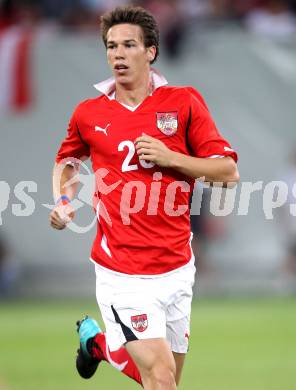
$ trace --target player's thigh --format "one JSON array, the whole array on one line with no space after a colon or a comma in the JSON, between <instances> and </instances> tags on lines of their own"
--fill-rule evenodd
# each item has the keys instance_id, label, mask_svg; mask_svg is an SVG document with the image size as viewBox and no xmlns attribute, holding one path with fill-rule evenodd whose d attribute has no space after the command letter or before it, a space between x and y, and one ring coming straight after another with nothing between
<instances>
[{"instance_id":1,"label":"player's thigh","mask_svg":"<svg viewBox=\"0 0 296 390\"><path fill-rule=\"evenodd\" d=\"M186 354L184 353L179 353L173 352L173 354L176 366L176 374L175 376L176 380L176 384L178 385L180 383L182 372L184 366Z\"/></svg>"},{"instance_id":2,"label":"player's thigh","mask_svg":"<svg viewBox=\"0 0 296 390\"><path fill-rule=\"evenodd\" d=\"M171 372L175 377L176 373L176 365L174 357L169 345L165 338L155 338L151 339L137 340L126 343L125 347L134 360L142 376L149 375L156 371Z\"/></svg>"}]
</instances>

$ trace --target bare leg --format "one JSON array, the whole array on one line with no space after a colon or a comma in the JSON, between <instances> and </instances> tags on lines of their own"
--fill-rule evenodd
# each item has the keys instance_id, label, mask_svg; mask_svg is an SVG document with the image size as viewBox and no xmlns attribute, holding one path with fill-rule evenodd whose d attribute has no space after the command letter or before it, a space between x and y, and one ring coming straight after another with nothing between
<instances>
[{"instance_id":1,"label":"bare leg","mask_svg":"<svg viewBox=\"0 0 296 390\"><path fill-rule=\"evenodd\" d=\"M173 354L167 342L164 338L155 338L157 339L138 340L129 342L125 345L127 350L135 362L140 372L144 389L147 390L176 390L176 365Z\"/></svg>"},{"instance_id":2,"label":"bare leg","mask_svg":"<svg viewBox=\"0 0 296 390\"><path fill-rule=\"evenodd\" d=\"M173 352L174 360L175 358L176 370L176 384L179 385L181 377L182 371L184 365L186 354L182 353L179 353Z\"/></svg>"}]
</instances>

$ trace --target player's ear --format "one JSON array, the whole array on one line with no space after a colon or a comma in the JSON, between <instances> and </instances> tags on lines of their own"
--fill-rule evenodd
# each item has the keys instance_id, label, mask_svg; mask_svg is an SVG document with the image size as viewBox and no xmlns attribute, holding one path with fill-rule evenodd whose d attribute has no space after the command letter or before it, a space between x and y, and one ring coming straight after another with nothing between
<instances>
[{"instance_id":1,"label":"player's ear","mask_svg":"<svg viewBox=\"0 0 296 390\"><path fill-rule=\"evenodd\" d=\"M149 62L152 62L154 59L156 55L156 47L154 46L150 46L152 47L148 47L147 51L148 57Z\"/></svg>"}]
</instances>

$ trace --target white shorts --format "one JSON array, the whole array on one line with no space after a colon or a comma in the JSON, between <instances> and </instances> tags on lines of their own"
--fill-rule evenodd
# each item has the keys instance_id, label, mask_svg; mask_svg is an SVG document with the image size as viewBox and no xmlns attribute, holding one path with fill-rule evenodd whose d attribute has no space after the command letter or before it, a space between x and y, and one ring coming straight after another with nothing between
<instances>
[{"instance_id":1,"label":"white shorts","mask_svg":"<svg viewBox=\"0 0 296 390\"><path fill-rule=\"evenodd\" d=\"M190 330L190 320L192 296L192 289L194 282L195 274L194 257L190 262L182 267L169 273L150 277L134 276L113 272L95 263L96 279L96 297L105 324L107 341L111 351L116 350L129 341L140 339L161 338L166 338L173 352L184 353L188 352L188 345Z\"/></svg>"}]
</instances>

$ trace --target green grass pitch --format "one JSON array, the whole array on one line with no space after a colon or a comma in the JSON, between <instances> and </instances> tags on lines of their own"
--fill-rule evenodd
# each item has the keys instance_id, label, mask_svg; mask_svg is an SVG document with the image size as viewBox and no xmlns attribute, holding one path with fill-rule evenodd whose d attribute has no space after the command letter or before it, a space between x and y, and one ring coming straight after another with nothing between
<instances>
[{"instance_id":1,"label":"green grass pitch","mask_svg":"<svg viewBox=\"0 0 296 390\"><path fill-rule=\"evenodd\" d=\"M188 355L180 389L185 390L294 390L296 386L296 299L236 300L221 300L195 301L193 306L190 350ZM110 389L131 390L139 387L107 364L103 362L92 380L85 381L76 374L74 358L78 343L74 325L76 320L86 313L98 318L95 300L91 302L76 302L12 303L0 304L0 390L43 390Z\"/></svg>"}]
</instances>

